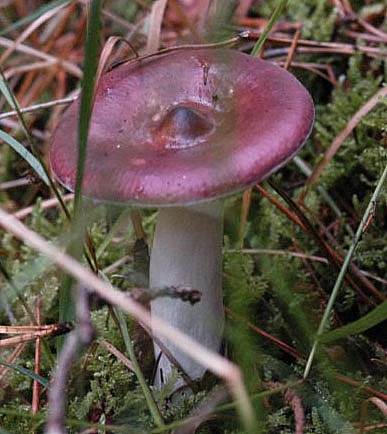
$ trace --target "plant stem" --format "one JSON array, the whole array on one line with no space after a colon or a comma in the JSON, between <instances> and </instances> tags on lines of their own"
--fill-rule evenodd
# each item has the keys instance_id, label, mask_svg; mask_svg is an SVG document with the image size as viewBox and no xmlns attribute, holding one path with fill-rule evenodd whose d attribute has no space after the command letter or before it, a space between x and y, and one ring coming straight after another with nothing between
<instances>
[{"instance_id":1,"label":"plant stem","mask_svg":"<svg viewBox=\"0 0 387 434\"><path fill-rule=\"evenodd\" d=\"M135 373L148 405L148 407L153 417L155 423L159 428L163 428L165 425L155 401L149 389L135 355L132 341L131 341L128 330L126 321L122 311L116 308L114 310L117 316L119 322L125 345L127 351Z\"/></svg>"},{"instance_id":2,"label":"plant stem","mask_svg":"<svg viewBox=\"0 0 387 434\"><path fill-rule=\"evenodd\" d=\"M288 0L281 0L271 16L270 19L261 35L251 51L250 55L255 56L257 56L260 52L271 30L275 24L288 2Z\"/></svg>"},{"instance_id":3,"label":"plant stem","mask_svg":"<svg viewBox=\"0 0 387 434\"><path fill-rule=\"evenodd\" d=\"M377 199L382 189L384 183L387 177L387 166L386 166L377 184L370 201L359 225L343 264L332 291L321 321L310 353L307 362L303 376L304 379L308 377L314 358L318 345L318 338L324 331L339 290L348 267L354 254L355 250L368 223L370 218L372 218L372 213L375 208Z\"/></svg>"},{"instance_id":4,"label":"plant stem","mask_svg":"<svg viewBox=\"0 0 387 434\"><path fill-rule=\"evenodd\" d=\"M98 63L99 39L101 28L101 20L102 2L99 0L92 0L89 5L89 15L87 25L87 30L84 65L84 76L82 84L82 89L80 97L80 110L78 134L78 153L76 177L74 192L74 214L75 220L81 216L82 192L81 193L86 157L86 153L88 136L94 97L95 83L95 79Z\"/></svg>"}]
</instances>

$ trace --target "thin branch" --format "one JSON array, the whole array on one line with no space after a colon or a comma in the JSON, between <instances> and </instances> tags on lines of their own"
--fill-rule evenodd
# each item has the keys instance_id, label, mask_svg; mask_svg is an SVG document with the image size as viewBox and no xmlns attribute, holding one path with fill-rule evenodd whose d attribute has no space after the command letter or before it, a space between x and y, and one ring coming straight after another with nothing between
<instances>
[{"instance_id":1,"label":"thin branch","mask_svg":"<svg viewBox=\"0 0 387 434\"><path fill-rule=\"evenodd\" d=\"M36 205L32 205L32 206L27 207L15 212L13 215L16 218L21 220L25 218L34 211ZM59 205L59 201L56 197L52 198L42 201L40 205L41 208L46 210L54 206ZM67 194L62 197L63 202L67 202L73 199L74 195L71 193Z\"/></svg>"},{"instance_id":2,"label":"thin branch","mask_svg":"<svg viewBox=\"0 0 387 434\"><path fill-rule=\"evenodd\" d=\"M157 298L164 297L179 299L184 302L188 302L193 305L200 301L201 297L201 292L197 290L193 289L189 287L179 286L168 286L170 287L156 288L135 288L129 292L130 296L133 300L142 304L146 304L153 300Z\"/></svg>"},{"instance_id":3,"label":"thin branch","mask_svg":"<svg viewBox=\"0 0 387 434\"><path fill-rule=\"evenodd\" d=\"M60 105L65 105L70 103L74 101L78 98L78 95L73 95L75 96L72 96L56 100L38 104L23 108L20 108L19 112L23 114L25 113L29 113L37 111L43 109L53 107ZM18 112L16 110L12 110L14 111L11 111L0 114L0 120L11 116L17 116Z\"/></svg>"},{"instance_id":4,"label":"thin branch","mask_svg":"<svg viewBox=\"0 0 387 434\"><path fill-rule=\"evenodd\" d=\"M244 323L252 330L256 333L264 337L269 340L284 351L298 359L306 359L306 357L298 351L289 345L280 340L281 339L276 338L263 330L252 323L237 315L233 312L226 306L225 310L228 317L235 321L236 320Z\"/></svg>"},{"instance_id":5,"label":"thin branch","mask_svg":"<svg viewBox=\"0 0 387 434\"><path fill-rule=\"evenodd\" d=\"M103 340L98 342L99 345L106 350L112 354L134 373L134 368L132 362L120 351L114 346L110 343L105 340Z\"/></svg>"},{"instance_id":6,"label":"thin branch","mask_svg":"<svg viewBox=\"0 0 387 434\"><path fill-rule=\"evenodd\" d=\"M22 334L18 336L13 337L0 340L0 348L4 348L9 347L25 342L33 341L37 339L40 339L44 337L51 337L58 336L65 333L69 332L72 328L68 325L62 324L57 324L52 329L37 331L35 332Z\"/></svg>"},{"instance_id":7,"label":"thin branch","mask_svg":"<svg viewBox=\"0 0 387 434\"><path fill-rule=\"evenodd\" d=\"M298 42L298 47L296 51L302 53L333 53L349 55L353 55L357 52L362 52L367 55L372 56L380 56L382 57L386 55L387 50L379 48L366 46L357 46L352 44L336 42L314 41L313 40L299 39ZM287 44L291 44L294 39L280 35L272 34L267 36L267 41L269 41ZM250 31L250 38L255 39L260 38L263 32L259 31Z\"/></svg>"},{"instance_id":8,"label":"thin branch","mask_svg":"<svg viewBox=\"0 0 387 434\"><path fill-rule=\"evenodd\" d=\"M293 60L294 56L295 55L298 43L301 33L300 29L297 29L293 38L289 51L286 61L284 65L284 69L287 70L289 69Z\"/></svg>"},{"instance_id":9,"label":"thin branch","mask_svg":"<svg viewBox=\"0 0 387 434\"><path fill-rule=\"evenodd\" d=\"M31 182L28 178L24 177L25 178L21 178L13 180L0 183L0 190L6 190L19 187L22 186L29 185Z\"/></svg>"},{"instance_id":10,"label":"thin branch","mask_svg":"<svg viewBox=\"0 0 387 434\"><path fill-rule=\"evenodd\" d=\"M20 355L24 349L26 344L24 343L20 343L22 344L17 345L7 360L8 363L15 363L15 362ZM0 387L6 374L9 369L9 367L5 366L0 366Z\"/></svg>"}]
</instances>

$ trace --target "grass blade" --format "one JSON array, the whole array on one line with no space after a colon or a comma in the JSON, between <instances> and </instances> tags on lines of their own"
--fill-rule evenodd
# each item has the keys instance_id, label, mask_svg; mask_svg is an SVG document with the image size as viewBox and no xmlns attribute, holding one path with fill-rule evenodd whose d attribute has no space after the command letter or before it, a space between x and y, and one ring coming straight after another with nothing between
<instances>
[{"instance_id":1,"label":"grass blade","mask_svg":"<svg viewBox=\"0 0 387 434\"><path fill-rule=\"evenodd\" d=\"M310 371L320 338L320 335L324 332L331 312L346 272L349 266L354 253L363 233L363 231L367 224L372 211L373 210L379 195L387 178L387 167L386 165L374 191L370 201L359 225L350 247L348 251L341 269L334 286L326 307L315 338L314 343L308 358L303 377L306 378Z\"/></svg>"},{"instance_id":2,"label":"grass blade","mask_svg":"<svg viewBox=\"0 0 387 434\"><path fill-rule=\"evenodd\" d=\"M0 130L0 139L12 147L14 151L18 153L34 170L39 176L46 185L50 187L50 182L42 165L38 159L27 150L24 146L11 136L2 130Z\"/></svg>"},{"instance_id":3,"label":"grass blade","mask_svg":"<svg viewBox=\"0 0 387 434\"><path fill-rule=\"evenodd\" d=\"M162 25L165 9L167 5L167 0L157 0L152 6L149 21L149 29L147 43L145 52L148 54L149 53L157 52L159 48L160 42L161 27Z\"/></svg>"},{"instance_id":4,"label":"grass blade","mask_svg":"<svg viewBox=\"0 0 387 434\"><path fill-rule=\"evenodd\" d=\"M92 0L88 5L88 17L86 42L84 64L84 73L80 98L80 104L78 138L78 151L76 180L74 192L74 210L73 229L78 228L78 233L83 233L79 239L83 241L87 232L79 231L79 226L84 227L82 220L82 198L81 193L86 155L89 126L92 111L95 81L98 63L102 4L101 0ZM75 311L71 293L72 282L72 277L66 276L62 281L59 292L59 319L63 321L73 321ZM77 239L69 247L68 252L78 260L83 250L79 248ZM58 340L58 349L60 349L62 340Z\"/></svg>"},{"instance_id":5,"label":"grass blade","mask_svg":"<svg viewBox=\"0 0 387 434\"><path fill-rule=\"evenodd\" d=\"M15 101L3 77L0 77L0 90L4 96L11 108L15 109L16 107Z\"/></svg>"},{"instance_id":6,"label":"grass blade","mask_svg":"<svg viewBox=\"0 0 387 434\"><path fill-rule=\"evenodd\" d=\"M54 193L62 209L66 215L69 220L70 216L69 213L60 193L55 184L48 170L40 158L31 135L28 129L27 125L21 112L19 104L15 96L12 92L8 85L3 72L0 66L0 90L3 94L12 108L17 112L19 121L21 125L23 131L26 137L35 159L39 161L41 167L45 175L50 187Z\"/></svg>"},{"instance_id":7,"label":"grass blade","mask_svg":"<svg viewBox=\"0 0 387 434\"><path fill-rule=\"evenodd\" d=\"M9 363L5 361L0 359L0 365L2 365L14 370L36 381L44 387L49 389L50 385L50 384L48 380L34 373L33 371L18 365L11 363Z\"/></svg>"},{"instance_id":8,"label":"grass blade","mask_svg":"<svg viewBox=\"0 0 387 434\"><path fill-rule=\"evenodd\" d=\"M328 343L347 336L361 333L375 326L383 321L387 320L387 300L378 306L370 312L362 317L358 320L337 329L325 333L318 338L319 342L324 343Z\"/></svg>"},{"instance_id":9,"label":"grass blade","mask_svg":"<svg viewBox=\"0 0 387 434\"><path fill-rule=\"evenodd\" d=\"M281 0L271 16L270 19L262 33L257 41L250 54L253 56L257 56L262 48L271 30L275 24L288 2L288 0Z\"/></svg>"},{"instance_id":10,"label":"grass blade","mask_svg":"<svg viewBox=\"0 0 387 434\"><path fill-rule=\"evenodd\" d=\"M148 407L152 415L156 425L160 428L165 426L163 419L161 417L159 410L149 389L140 367L135 356L133 345L131 340L129 334L125 318L122 311L118 309L114 309L118 319L123 337L126 349L133 366L136 375L148 405Z\"/></svg>"},{"instance_id":11,"label":"grass blade","mask_svg":"<svg viewBox=\"0 0 387 434\"><path fill-rule=\"evenodd\" d=\"M101 0L92 0L90 4L85 53L84 66L84 76L82 84L82 89L80 103L79 132L78 135L78 153L76 181L74 195L74 216L79 216L82 201L81 190L86 156L88 133L92 110L95 84L95 78L98 65L99 45L101 26L101 18L102 4Z\"/></svg>"}]
</instances>

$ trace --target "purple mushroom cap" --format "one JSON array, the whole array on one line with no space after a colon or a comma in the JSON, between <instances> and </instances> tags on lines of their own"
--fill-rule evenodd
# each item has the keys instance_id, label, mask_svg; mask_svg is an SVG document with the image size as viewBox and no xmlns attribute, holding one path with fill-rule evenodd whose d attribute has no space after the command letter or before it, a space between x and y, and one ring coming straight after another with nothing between
<instances>
[{"instance_id":1,"label":"purple mushroom cap","mask_svg":"<svg viewBox=\"0 0 387 434\"><path fill-rule=\"evenodd\" d=\"M121 65L102 76L97 90L90 126L86 161L82 189L84 196L107 202L115 202L141 206L166 206L190 204L232 194L260 181L284 164L298 151L310 133L314 117L313 102L308 92L291 74L271 63L232 50L190 49L163 54ZM75 101L65 112L54 134L50 157L52 170L59 181L70 190L74 189L76 176L79 102Z\"/></svg>"}]
</instances>

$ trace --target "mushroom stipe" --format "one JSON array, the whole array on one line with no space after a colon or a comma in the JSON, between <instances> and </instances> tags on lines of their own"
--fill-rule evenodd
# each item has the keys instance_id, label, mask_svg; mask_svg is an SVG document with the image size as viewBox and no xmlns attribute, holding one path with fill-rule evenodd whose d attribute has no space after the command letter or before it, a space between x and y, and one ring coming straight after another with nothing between
<instances>
[{"instance_id":1,"label":"mushroom stipe","mask_svg":"<svg viewBox=\"0 0 387 434\"><path fill-rule=\"evenodd\" d=\"M190 49L162 54L120 65L102 76L97 89L91 121L82 190L84 195L98 201L141 207L160 207L150 259L150 287L186 286L201 291L201 301L193 306L176 299L156 299L151 302L151 313L164 319L215 351L219 350L222 338L224 319L221 284L223 225L223 197L236 193L262 180L286 163L302 146L310 133L314 118L313 102L308 92L290 73L266 61L227 49ZM54 134L50 158L54 175L69 190L74 190L76 175L79 101L75 101L64 114ZM165 341L165 345L193 381L203 376L204 368L183 355L177 348ZM173 366L155 344L155 355L159 360L155 380L156 386L161 387L172 373ZM183 386L184 380L179 377L174 389Z\"/></svg>"}]
</instances>

